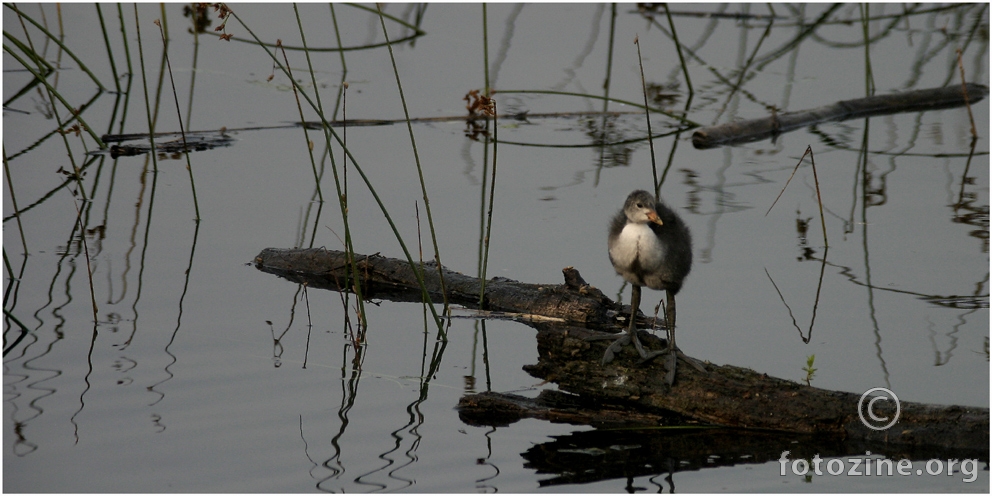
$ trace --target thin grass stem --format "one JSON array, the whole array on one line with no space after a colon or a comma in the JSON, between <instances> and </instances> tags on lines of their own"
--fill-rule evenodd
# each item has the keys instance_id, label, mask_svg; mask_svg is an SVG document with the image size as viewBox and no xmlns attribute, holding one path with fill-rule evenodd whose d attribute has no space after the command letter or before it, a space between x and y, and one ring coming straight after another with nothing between
<instances>
[{"instance_id":1,"label":"thin grass stem","mask_svg":"<svg viewBox=\"0 0 992 496\"><path fill-rule=\"evenodd\" d=\"M17 8L16 4L8 3L4 3L4 6L10 9L20 17L18 18L25 19L42 32L45 36L56 44L79 65L80 70L84 71L98 87L102 91L108 91L90 70L86 64L71 50L61 41L61 37L54 35L31 17L25 14Z\"/></svg>"},{"instance_id":2,"label":"thin grass stem","mask_svg":"<svg viewBox=\"0 0 992 496\"><path fill-rule=\"evenodd\" d=\"M957 63L959 70L962 88L962 93L969 118L971 128L971 134L973 139L977 139L978 135L974 120L970 103L968 100L967 84L965 76L965 73L962 61L962 51L959 47L956 51Z\"/></svg>"},{"instance_id":3,"label":"thin grass stem","mask_svg":"<svg viewBox=\"0 0 992 496\"><path fill-rule=\"evenodd\" d=\"M820 191L817 172L815 165L814 154L809 144L806 151L809 154L814 177L814 181L816 189L818 205L820 214L822 231L824 238L824 245L826 249L829 245L827 238L827 232L825 224L825 219L823 209L822 197Z\"/></svg>"},{"instance_id":4,"label":"thin grass stem","mask_svg":"<svg viewBox=\"0 0 992 496\"><path fill-rule=\"evenodd\" d=\"M607 47L607 56L604 81L603 84L603 102L602 111L603 115L600 122L600 134L598 146L598 163L593 183L594 187L599 185L600 176L605 163L608 146L607 141L610 135L608 124L609 97L612 83L612 69L615 41L617 9L616 4L612 2L610 13L610 26Z\"/></svg>"},{"instance_id":5,"label":"thin grass stem","mask_svg":"<svg viewBox=\"0 0 992 496\"><path fill-rule=\"evenodd\" d=\"M360 335L364 336L362 330L367 328L367 317L365 312L363 292L358 279L358 271L348 217L347 188L347 153L342 157L343 163L343 179L339 178L337 165L331 150L330 136L324 127L325 142L331 162L336 191L344 229L344 240L345 250L349 264L346 271L346 277L355 282L352 288L356 296L358 309L357 314ZM304 50L306 59L319 115L325 117L323 106L314 72L309 50ZM299 12L298 5L294 2L294 10L297 20L298 28L304 47L308 47ZM323 198L320 188L320 177L314 164L314 171L317 182L318 194L322 202ZM347 151L347 128L345 124L342 131L343 136L342 147ZM343 102L346 102L347 83L343 82L340 94ZM344 298L345 312L348 307L348 294ZM335 25L335 31L340 44L340 36ZM288 58L285 64L289 72ZM305 121L300 108L301 116L301 121ZM297 90L294 83L294 96ZM284 60L286 57L285 50L283 50ZM341 57L343 62L344 56L342 52ZM297 102L299 107L299 99L297 95ZM346 106L344 117L346 121ZM295 80L290 76L291 82ZM313 157L311 151L311 162Z\"/></svg>"},{"instance_id":6,"label":"thin grass stem","mask_svg":"<svg viewBox=\"0 0 992 496\"><path fill-rule=\"evenodd\" d=\"M393 50L389 38L385 23L385 19L381 14L381 4L377 4L377 9L380 14L380 21L390 57L403 110L406 121L419 180L433 246L443 300L443 311L450 317L450 309L438 244L435 226L433 222L432 212L424 178L423 171L415 138L409 112ZM447 340L446 333L443 329L439 329L441 340ZM426 302L431 301L425 292Z\"/></svg>"},{"instance_id":7,"label":"thin grass stem","mask_svg":"<svg viewBox=\"0 0 992 496\"><path fill-rule=\"evenodd\" d=\"M314 177L319 200L322 204L324 200L320 183L320 174L318 173L316 161L313 152L313 144L309 137L307 126L301 126L305 140L305 145L308 151ZM298 92L297 87L293 85L293 92L301 122L306 120L303 111ZM286 67L289 73L289 77L292 78L292 70L285 51L283 48L282 52ZM281 44L277 42L277 47L281 49ZM294 2L294 10L296 5Z\"/></svg>"},{"instance_id":8,"label":"thin grass stem","mask_svg":"<svg viewBox=\"0 0 992 496\"><path fill-rule=\"evenodd\" d=\"M487 4L484 1L481 6L482 8L483 51L484 73L485 90L484 95L488 97L491 96L490 78L489 69L488 37Z\"/></svg>"},{"instance_id":9,"label":"thin grass stem","mask_svg":"<svg viewBox=\"0 0 992 496\"><path fill-rule=\"evenodd\" d=\"M171 67L171 62L168 55L168 40L166 36L165 30L160 20L153 21L159 27L163 43L163 53L169 73L169 78L173 93L175 106L177 113L179 126L183 144L184 155L186 159L186 167L190 181L196 218L196 222L200 222L201 218L199 210L194 178L191 165L190 152L187 142L183 121ZM150 152L154 154L154 146Z\"/></svg>"},{"instance_id":10,"label":"thin grass stem","mask_svg":"<svg viewBox=\"0 0 992 496\"><path fill-rule=\"evenodd\" d=\"M200 42L200 30L197 28L199 20L200 10L194 7L190 9L190 17L192 25L191 29L193 38L193 53L192 66L187 107L187 113L186 128L191 130L191 121L193 110L196 77L198 73L198 66Z\"/></svg>"},{"instance_id":11,"label":"thin grass stem","mask_svg":"<svg viewBox=\"0 0 992 496\"><path fill-rule=\"evenodd\" d=\"M106 148L100 137L96 135L92 128L85 120L80 113L76 113L74 107L69 104L57 89L56 89L48 82L46 77L33 68L13 50L5 43L2 48L35 77L39 81L44 85L52 97L59 100L65 108L73 115L73 119L78 120L81 125L81 130L87 132L100 148ZM38 57L36 53L32 52L27 52L33 59ZM56 109L53 104L53 111ZM64 130L60 124L60 129ZM12 38L7 38L12 41Z\"/></svg>"},{"instance_id":12,"label":"thin grass stem","mask_svg":"<svg viewBox=\"0 0 992 496\"><path fill-rule=\"evenodd\" d=\"M134 4L134 10L138 47L139 62L142 78L142 85L144 93L144 99L151 152L149 154L152 162L154 174L157 178L158 169L157 168L157 153L155 153L155 143L154 139L155 131L155 122L150 105L149 93L147 83L147 75L145 67L143 52L143 47L140 32L140 23L137 4Z\"/></svg>"},{"instance_id":13,"label":"thin grass stem","mask_svg":"<svg viewBox=\"0 0 992 496\"><path fill-rule=\"evenodd\" d=\"M484 252L482 266L482 273L480 279L480 285L479 306L480 310L484 309L486 276L491 236L492 220L494 206L495 184L497 164L498 136L498 124L495 100L489 100L492 115L493 153L492 167L490 181L489 202L487 215L486 230L484 241ZM487 118L487 125L490 120Z\"/></svg>"},{"instance_id":14,"label":"thin grass stem","mask_svg":"<svg viewBox=\"0 0 992 496\"><path fill-rule=\"evenodd\" d=\"M121 41L124 47L125 57L127 64L127 72L129 81L133 79L132 75L133 71L131 56L130 51L129 37L126 31L122 4L117 4L121 37Z\"/></svg>"},{"instance_id":15,"label":"thin grass stem","mask_svg":"<svg viewBox=\"0 0 992 496\"><path fill-rule=\"evenodd\" d=\"M811 164L813 168L814 178L821 221L821 225L824 237L824 245L828 247L827 234L825 224L825 218L823 210L822 199L820 192L818 178L813 157L813 152L809 144L802 157L800 158L782 189L772 204L766 212L765 216L769 215L768 214L780 198L793 178L795 173L807 155L810 155Z\"/></svg>"},{"instance_id":16,"label":"thin grass stem","mask_svg":"<svg viewBox=\"0 0 992 496\"><path fill-rule=\"evenodd\" d=\"M647 127L647 131L651 162L651 166L653 177L654 192L656 199L659 195L660 185L658 178L654 147L652 134L650 112L648 102L648 96L638 36L635 35L634 43L636 46L640 72L640 78L642 86L642 93L644 101L644 107Z\"/></svg>"},{"instance_id":17,"label":"thin grass stem","mask_svg":"<svg viewBox=\"0 0 992 496\"><path fill-rule=\"evenodd\" d=\"M399 43L408 39L426 34L426 32L419 28L417 25L411 24L399 18L386 13L382 13L378 3L375 8L374 8L359 4L353 3L347 3L345 4L360 10L364 10L370 13L379 15L394 22L414 31L415 35L411 37L393 41L394 44ZM379 46L388 45L391 43L387 40L385 43L378 45Z\"/></svg>"},{"instance_id":18,"label":"thin grass stem","mask_svg":"<svg viewBox=\"0 0 992 496\"><path fill-rule=\"evenodd\" d=\"M14 190L8 162L5 145L3 147L3 161L4 171L6 178L7 185L14 211L14 216L16 219L23 249L26 255L28 252L28 248L26 244L26 239L20 217L20 213ZM9 273L13 276L13 272Z\"/></svg>"},{"instance_id":19,"label":"thin grass stem","mask_svg":"<svg viewBox=\"0 0 992 496\"><path fill-rule=\"evenodd\" d=\"M159 18L161 26L160 26L163 32L163 36L167 44L169 39L168 31L169 33L167 21L168 17L165 8L165 2L159 4L160 12L160 18Z\"/></svg>"},{"instance_id":20,"label":"thin grass stem","mask_svg":"<svg viewBox=\"0 0 992 496\"><path fill-rule=\"evenodd\" d=\"M335 38L338 46L339 56L342 68L342 72L347 73L347 66L346 59L344 55L343 44L341 38L337 20L336 13L333 2L329 4L332 19L332 23L334 27Z\"/></svg>"},{"instance_id":21,"label":"thin grass stem","mask_svg":"<svg viewBox=\"0 0 992 496\"><path fill-rule=\"evenodd\" d=\"M394 235L414 273L424 295L429 296L422 274L418 269L405 243L381 198L375 190L366 174L355 158L345 146L343 149L346 156L352 162L383 215ZM288 74L288 71L268 48L234 11L229 11L230 15L247 31L266 52L270 58L284 73ZM327 145L330 146L330 137L334 137L338 142L343 144L340 137L333 130L324 116L320 113L321 123L326 130ZM443 327L443 323L432 305L428 305L439 328ZM300 91L306 101L317 111L317 106L301 88ZM289 78L292 85L299 86L299 83Z\"/></svg>"},{"instance_id":22,"label":"thin grass stem","mask_svg":"<svg viewBox=\"0 0 992 496\"><path fill-rule=\"evenodd\" d=\"M875 87L871 62L870 53L870 41L868 11L868 4L863 3L859 3L859 10L861 17L861 23L864 42L863 42L865 54L865 72L866 96L874 95L875 91Z\"/></svg>"},{"instance_id":23,"label":"thin grass stem","mask_svg":"<svg viewBox=\"0 0 992 496\"><path fill-rule=\"evenodd\" d=\"M671 31L672 38L676 48L680 63L686 82L688 93L690 96L694 95L694 91L691 80L683 53L681 44L679 41L673 20L668 7L668 3L667 2L663 4L665 12Z\"/></svg>"},{"instance_id":24,"label":"thin grass stem","mask_svg":"<svg viewBox=\"0 0 992 496\"><path fill-rule=\"evenodd\" d=\"M343 49L338 51L342 69L341 80L335 103L335 106L332 118L336 118L338 114L338 109L341 104L344 97L347 73L348 73L346 59ZM333 1L329 5L335 34L335 38L339 49L343 46Z\"/></svg>"},{"instance_id":25,"label":"thin grass stem","mask_svg":"<svg viewBox=\"0 0 992 496\"><path fill-rule=\"evenodd\" d=\"M86 241L86 230L82 222L82 212L73 198L73 204L77 212L76 223L78 225L80 238L84 251L84 255L86 262L88 280L91 298L91 302L93 314L93 321L95 325L98 323L98 306L95 299L95 292L93 283L92 270L88 249L88 245Z\"/></svg>"},{"instance_id":26,"label":"thin grass stem","mask_svg":"<svg viewBox=\"0 0 992 496\"><path fill-rule=\"evenodd\" d=\"M359 330L363 339L368 325L364 302L363 291L358 278L358 269L348 219L348 184L347 175L348 167L347 144L347 125L342 128L342 186L339 203L341 207L345 232L346 250L348 254L348 259L351 265L350 274L354 281L354 290L357 299ZM347 121L347 95L348 83L342 82L342 118ZM331 155L332 167L334 164L333 155Z\"/></svg>"},{"instance_id":27,"label":"thin grass stem","mask_svg":"<svg viewBox=\"0 0 992 496\"><path fill-rule=\"evenodd\" d=\"M121 91L121 87L113 54L105 21L100 4L95 4L96 10L99 20L101 29L101 33L103 37L105 46L107 50L107 56L116 90L119 94Z\"/></svg>"}]
</instances>

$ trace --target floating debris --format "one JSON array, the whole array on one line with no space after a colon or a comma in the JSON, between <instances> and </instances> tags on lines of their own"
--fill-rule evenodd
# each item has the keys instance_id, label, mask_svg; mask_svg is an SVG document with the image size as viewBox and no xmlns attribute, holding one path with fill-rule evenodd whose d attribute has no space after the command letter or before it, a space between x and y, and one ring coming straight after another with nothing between
<instances>
[{"instance_id":1,"label":"floating debris","mask_svg":"<svg viewBox=\"0 0 992 496\"><path fill-rule=\"evenodd\" d=\"M174 138L168 141L156 142L154 150L160 154L180 154L186 151L195 152L230 146L236 140L228 134L226 128L215 131L198 131L186 133L185 141L180 133L155 133L154 138ZM123 143L129 141L143 140L143 143L135 144L113 144L109 148L89 152L89 155L109 155L113 158L146 154L152 151L149 134L145 133L132 134L106 135L101 137L104 143Z\"/></svg>"}]
</instances>

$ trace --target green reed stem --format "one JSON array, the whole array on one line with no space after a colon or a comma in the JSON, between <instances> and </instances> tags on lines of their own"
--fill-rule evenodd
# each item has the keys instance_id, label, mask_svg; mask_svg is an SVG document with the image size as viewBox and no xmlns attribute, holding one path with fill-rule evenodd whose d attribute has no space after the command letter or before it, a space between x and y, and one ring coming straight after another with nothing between
<instances>
[{"instance_id":1,"label":"green reed stem","mask_svg":"<svg viewBox=\"0 0 992 496\"><path fill-rule=\"evenodd\" d=\"M343 147L346 157L350 159L383 214L413 271L423 294L429 299L429 294L424 281L422 272L414 261L405 243L382 200L372 185L368 177L351 152L347 148L321 112L319 114L320 120L326 131L327 146L330 147L330 137L334 137ZM297 82L288 76L288 70L259 38L235 12L231 10L230 15L250 34L255 41L269 56L275 65L289 77L290 83L297 87L303 97L314 110L319 112L318 107L302 89ZM432 303L429 307L439 329L444 326Z\"/></svg>"},{"instance_id":2,"label":"green reed stem","mask_svg":"<svg viewBox=\"0 0 992 496\"><path fill-rule=\"evenodd\" d=\"M196 222L199 222L201 218L199 210L194 178L190 158L190 151L188 146L183 122L174 81L173 73L171 67L171 62L168 55L168 43L165 31L160 21L156 19L155 23L159 26L163 45L163 53L169 73L169 78L173 93L175 106L177 113L180 132L183 142L184 155L186 159L186 168L189 175L193 199L194 203L195 217ZM154 146L149 153L155 153Z\"/></svg>"},{"instance_id":3,"label":"green reed stem","mask_svg":"<svg viewBox=\"0 0 992 496\"><path fill-rule=\"evenodd\" d=\"M70 49L61 41L61 37L54 35L31 17L25 14L18 9L15 4L8 3L4 3L4 6L10 9L17 14L20 18L25 19L32 24L44 34L49 39L56 44L79 65L79 68L86 73L101 91L108 91L90 70L86 64Z\"/></svg>"},{"instance_id":4,"label":"green reed stem","mask_svg":"<svg viewBox=\"0 0 992 496\"><path fill-rule=\"evenodd\" d=\"M72 177L75 181L77 186L77 191L73 192L74 196L78 193L81 198L84 202L89 201L82 183L82 169L78 166L67 136L71 132L67 126L68 122L63 122L62 117L56 108L55 97L52 91L48 89L47 93L52 110L52 113L56 120L58 133L61 137L65 147L66 153L73 171ZM73 115L81 113L79 110L72 112ZM85 151L85 142L81 140L82 143ZM50 86L46 84L46 88L50 88Z\"/></svg>"},{"instance_id":5,"label":"green reed stem","mask_svg":"<svg viewBox=\"0 0 992 496\"><path fill-rule=\"evenodd\" d=\"M829 247L829 244L827 238L827 232L825 224L825 218L823 210L822 196L821 196L817 172L815 165L814 155L810 144L808 146L806 152L810 157L814 178L821 221L821 225L824 238L824 243L825 249ZM824 253L824 261L826 254L826 250Z\"/></svg>"},{"instance_id":6,"label":"green reed stem","mask_svg":"<svg viewBox=\"0 0 992 496\"><path fill-rule=\"evenodd\" d=\"M345 233L346 251L351 265L349 274L346 270L346 277L350 276L354 281L354 290L358 303L359 333L363 340L368 323L364 305L363 291L359 281L358 270L348 218L348 191L347 170L348 158L347 153L342 153L342 168L343 172L339 197ZM347 83L343 82L341 91L342 111L342 119L347 121ZM342 151L347 152L347 125L342 128ZM335 173L336 179L336 163L333 158L333 154L331 154L332 169Z\"/></svg>"},{"instance_id":7,"label":"green reed stem","mask_svg":"<svg viewBox=\"0 0 992 496\"><path fill-rule=\"evenodd\" d=\"M347 71L347 67L346 60L344 55L343 44L341 38L337 20L336 13L333 2L329 4L329 5L335 32L335 38L338 46L338 50L342 67L342 71L346 73Z\"/></svg>"},{"instance_id":8,"label":"green reed stem","mask_svg":"<svg viewBox=\"0 0 992 496\"><path fill-rule=\"evenodd\" d=\"M479 306L480 310L484 309L486 277L489 251L492 222L492 217L494 206L494 201L498 143L498 125L495 100L491 100L492 108L493 156L489 196L489 202L487 215L486 232L484 240L484 252L482 266L482 272L480 278L480 285ZM488 125L489 119L486 120Z\"/></svg>"},{"instance_id":9,"label":"green reed stem","mask_svg":"<svg viewBox=\"0 0 992 496\"><path fill-rule=\"evenodd\" d=\"M144 99L150 146L150 156L156 178L158 173L157 164L157 156L154 138L155 125L151 109L147 81L147 76L144 59L143 48L140 32L140 22L138 14L138 7L135 3L134 10L138 47L139 62L142 78L142 85L144 93Z\"/></svg>"},{"instance_id":10,"label":"green reed stem","mask_svg":"<svg viewBox=\"0 0 992 496\"><path fill-rule=\"evenodd\" d=\"M119 78L109 38L105 21L100 4L95 4L96 10L99 20L102 34L107 52L107 58L109 62L112 76L115 86L117 92L120 93L121 89Z\"/></svg>"},{"instance_id":11,"label":"green reed stem","mask_svg":"<svg viewBox=\"0 0 992 496\"><path fill-rule=\"evenodd\" d=\"M346 3L346 5L375 14L390 20L407 28L415 32L414 33L413 37L424 35L426 32L419 28L417 25L411 24L401 19L386 13L381 12L377 3L376 8L374 8L355 3ZM398 43L402 41L405 41L411 37L408 37L401 40L396 40L392 43ZM378 46L388 45L391 43L387 40L385 43L377 45Z\"/></svg>"},{"instance_id":12,"label":"green reed stem","mask_svg":"<svg viewBox=\"0 0 992 496\"><path fill-rule=\"evenodd\" d=\"M615 3L611 3L611 18L607 54L606 76L603 84L604 92L604 100L603 113L607 111L610 99L609 97L612 80L612 67L615 42L616 21L617 13L617 7Z\"/></svg>"},{"instance_id":13,"label":"green reed stem","mask_svg":"<svg viewBox=\"0 0 992 496\"><path fill-rule=\"evenodd\" d=\"M869 32L868 5L861 3L859 6L864 43L865 57L865 72L866 96L872 96L875 92L875 87L871 62L870 55L870 37Z\"/></svg>"},{"instance_id":14,"label":"green reed stem","mask_svg":"<svg viewBox=\"0 0 992 496\"><path fill-rule=\"evenodd\" d=\"M163 32L163 36L167 43L169 39L167 19L168 19L167 13L165 7L165 2L159 4L160 12L160 18L159 18L161 26L160 27Z\"/></svg>"},{"instance_id":15,"label":"green reed stem","mask_svg":"<svg viewBox=\"0 0 992 496\"><path fill-rule=\"evenodd\" d=\"M187 114L186 127L190 130L193 110L193 106L195 91L195 84L199 66L198 66L200 42L200 34L197 28L199 20L199 12L197 8L192 8L190 17L191 21L191 28L193 39L192 67L187 105Z\"/></svg>"},{"instance_id":16,"label":"green reed stem","mask_svg":"<svg viewBox=\"0 0 992 496\"><path fill-rule=\"evenodd\" d=\"M322 190L320 184L320 174L318 173L316 161L313 152L313 144L309 138L308 130L307 126L301 126L305 140L305 145L307 149L311 164L318 196L320 202L324 201ZM298 92L294 84L293 92L301 122L305 122L305 115L304 115ZM292 70L287 57L285 50L282 50L285 64L289 73L289 77L292 78ZM294 2L294 9L297 7ZM311 69L311 76L314 74ZM308 63L309 61L309 53L308 55ZM316 94L316 87L314 86Z\"/></svg>"},{"instance_id":17,"label":"green reed stem","mask_svg":"<svg viewBox=\"0 0 992 496\"><path fill-rule=\"evenodd\" d=\"M126 25L125 25L123 9L121 4L117 4L119 24L120 26L121 41L124 48L125 58L127 62L127 72L129 81L133 79L132 75L133 71L132 61L130 51L129 37L126 31Z\"/></svg>"},{"instance_id":18,"label":"green reed stem","mask_svg":"<svg viewBox=\"0 0 992 496\"><path fill-rule=\"evenodd\" d=\"M79 121L84 131L87 132L100 148L106 148L100 137L96 135L92 128L85 120L80 113L75 113L74 109L56 89L48 82L46 77L42 75L22 58L5 43L3 46L4 51L8 53L46 87L51 96L59 100L66 109L73 114L73 118ZM23 44L10 38L7 38L23 49L28 49ZM33 60L39 57L32 51L26 52ZM52 110L55 111L54 105Z\"/></svg>"},{"instance_id":19,"label":"green reed stem","mask_svg":"<svg viewBox=\"0 0 992 496\"><path fill-rule=\"evenodd\" d=\"M386 46L390 43L388 42L349 47L343 47L338 38L338 47L334 48L306 47L301 47L283 44L282 48L291 51L301 51L306 50L312 52L339 52L363 50L368 50ZM394 44L413 40L427 33L418 27L392 15L382 13L382 16L413 31L412 35L391 41ZM344 3L346 5L374 14L379 14L379 11L375 8L353 3ZM276 44L263 42L253 35L255 42L261 46L275 48ZM231 39L239 41L249 41L238 37L232 37ZM334 18L333 3L332 5L332 18Z\"/></svg>"},{"instance_id":20,"label":"green reed stem","mask_svg":"<svg viewBox=\"0 0 992 496\"><path fill-rule=\"evenodd\" d=\"M335 103L335 107L332 118L336 118L338 114L338 107L342 104L342 100L346 89L345 84L348 71L344 50L338 52L342 69L341 78ZM329 5L337 44L339 49L343 46L333 1ZM345 194L347 188L345 186Z\"/></svg>"},{"instance_id":21,"label":"green reed stem","mask_svg":"<svg viewBox=\"0 0 992 496\"><path fill-rule=\"evenodd\" d=\"M663 3L666 15L671 31L672 38L675 44L676 50L679 57L680 63L686 82L688 93L690 97L694 94L693 88L685 59L683 55L682 46L678 38L676 29L668 7L668 3Z\"/></svg>"},{"instance_id":22,"label":"green reed stem","mask_svg":"<svg viewBox=\"0 0 992 496\"><path fill-rule=\"evenodd\" d=\"M655 198L659 197L660 184L658 178L654 147L652 134L650 112L648 104L648 95L644 73L643 65L640 48L639 39L635 34L634 44L636 45L640 72L640 77L642 85L642 93L644 101L645 117L646 117L648 141L650 153Z\"/></svg>"},{"instance_id":23,"label":"green reed stem","mask_svg":"<svg viewBox=\"0 0 992 496\"><path fill-rule=\"evenodd\" d=\"M358 325L362 328L367 328L367 316L365 312L363 292L358 279L358 271L348 217L347 190L347 156L343 156L344 180L339 179L337 164L330 150L330 139L325 129L325 141L328 146L328 150L344 229L344 240L345 250L349 265L346 269L346 279L354 281L353 288L358 304ZM304 50L318 111L321 116L325 115L313 68L309 50ZM306 39L298 9L298 5L294 2L294 9L302 42L305 49L307 46ZM314 172L317 179L317 185L319 197L323 202L323 198L320 188L320 179L314 163ZM342 84L340 94L346 103L346 84ZM343 148L347 148L346 125L343 130ZM346 291L344 298L345 312L348 312L348 296ZM335 30L339 44L341 39L335 24ZM312 149L310 154L312 164L314 159ZM305 120L300 108L301 122ZM288 58L286 60L287 70L289 67ZM298 91L294 85L294 95ZM341 57L343 64L344 56L342 52ZM300 105L298 95L296 102ZM333 4L331 8L333 18ZM344 119L346 120L346 106ZM285 58L287 53L283 52Z\"/></svg>"},{"instance_id":24,"label":"green reed stem","mask_svg":"<svg viewBox=\"0 0 992 496\"><path fill-rule=\"evenodd\" d=\"M484 95L488 97L491 96L490 78L489 71L488 35L487 7L487 3L482 3L483 38L484 71L485 87Z\"/></svg>"},{"instance_id":25,"label":"green reed stem","mask_svg":"<svg viewBox=\"0 0 992 496\"><path fill-rule=\"evenodd\" d=\"M822 199L819 188L818 178L813 159L813 152L811 147L809 144L806 150L797 163L782 189L766 212L766 217L785 191L805 157L809 155L811 160L811 164L813 168L814 178L816 186L817 198L820 212L821 226L823 231L825 247L828 247L827 234L825 224L825 217L823 211Z\"/></svg>"},{"instance_id":26,"label":"green reed stem","mask_svg":"<svg viewBox=\"0 0 992 496\"><path fill-rule=\"evenodd\" d=\"M20 217L20 212L15 195L11 176L5 147L5 144L2 150L4 171L6 178L8 189L14 210L14 216L17 220L17 224L22 243L25 255L29 252L26 243L26 239ZM13 272L9 272L10 276L13 277Z\"/></svg>"},{"instance_id":27,"label":"green reed stem","mask_svg":"<svg viewBox=\"0 0 992 496\"><path fill-rule=\"evenodd\" d=\"M385 20L381 12L381 4L376 4L380 14L380 21L390 57L403 110L407 125L420 184L434 251L443 299L443 311L450 316L450 309L440 256L435 227L433 221L432 212L424 178L423 171L406 101L397 65L386 27ZM446 332L440 332L441 339L446 340Z\"/></svg>"}]
</instances>

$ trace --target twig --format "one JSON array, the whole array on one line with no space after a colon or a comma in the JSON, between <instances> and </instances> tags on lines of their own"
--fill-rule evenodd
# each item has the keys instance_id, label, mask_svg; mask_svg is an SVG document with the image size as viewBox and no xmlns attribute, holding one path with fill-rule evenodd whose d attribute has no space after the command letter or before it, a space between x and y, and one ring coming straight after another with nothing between
<instances>
[{"instance_id":1,"label":"twig","mask_svg":"<svg viewBox=\"0 0 992 496\"><path fill-rule=\"evenodd\" d=\"M813 158L813 153L810 145L809 144L806 150L794 168L792 173L773 203L766 212L766 217L782 195L807 154L810 156L811 162L813 169L815 185L816 185L817 198L820 212L821 222L824 238L824 245L828 247L827 234L825 224L825 219L823 211L822 200L819 187L818 179Z\"/></svg>"},{"instance_id":2,"label":"twig","mask_svg":"<svg viewBox=\"0 0 992 496\"><path fill-rule=\"evenodd\" d=\"M962 92L967 110L971 126L971 132L974 139L978 139L978 135L974 121L972 112L968 98L967 91L967 86L964 69L962 61L962 49L956 49L957 59L960 75L962 87Z\"/></svg>"},{"instance_id":3,"label":"twig","mask_svg":"<svg viewBox=\"0 0 992 496\"><path fill-rule=\"evenodd\" d=\"M648 97L639 42L639 38L635 35L634 43L637 47L638 60L639 64L642 87L642 92L644 100L645 114L647 125L647 131L653 177L654 191L656 197L658 197L660 185L658 181L657 170L652 135L650 116L650 109L648 103Z\"/></svg>"},{"instance_id":4,"label":"twig","mask_svg":"<svg viewBox=\"0 0 992 496\"><path fill-rule=\"evenodd\" d=\"M168 45L165 33L160 20L156 19L153 23L160 28L160 32L163 43L163 52L169 73L169 77L172 87L175 104L177 112L181 136L183 144L183 151L187 162L186 167L189 174L194 204L194 208L197 222L201 220L198 204L194 181L189 154L190 151L187 143L184 125L183 123L172 71L167 49Z\"/></svg>"},{"instance_id":5,"label":"twig","mask_svg":"<svg viewBox=\"0 0 992 496\"><path fill-rule=\"evenodd\" d=\"M382 13L381 4L376 4L386 44L390 57L402 106L406 120L419 179L428 222L428 226L431 233L433 246L440 276L444 310L449 310L448 297L443 276L440 271L441 265L439 249L428 196L421 163L405 98L392 46L389 40L384 18ZM446 332L440 318L436 318L436 324L438 324L440 339L447 341ZM426 303L433 307L425 289L424 295Z\"/></svg>"}]
</instances>

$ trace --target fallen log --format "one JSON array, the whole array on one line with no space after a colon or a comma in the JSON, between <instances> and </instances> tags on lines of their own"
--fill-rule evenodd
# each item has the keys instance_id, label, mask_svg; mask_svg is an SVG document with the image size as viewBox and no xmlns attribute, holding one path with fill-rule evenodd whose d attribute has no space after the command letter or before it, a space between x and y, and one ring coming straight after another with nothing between
<instances>
[{"instance_id":1,"label":"fallen log","mask_svg":"<svg viewBox=\"0 0 992 496\"><path fill-rule=\"evenodd\" d=\"M585 282L574 268L565 268L565 285L535 285L498 277L486 282L486 308L557 318L580 326L531 321L527 323L537 329L538 364L523 367L533 376L556 383L562 391L575 394L582 400L563 409L546 405L528 409L525 403L508 402L497 407L494 398L467 397L461 408L463 412L492 413L499 422L526 416L594 425L657 425L673 413L695 422L728 427L821 435L907 446L937 446L989 450L989 409L902 402L898 423L886 430L876 431L865 426L858 413L861 395L806 386L738 367L714 365L683 356L679 360L696 362L698 369L687 363L678 367L675 386L665 384L663 360L641 364L633 347L626 347L605 367L600 362L608 342L586 339L600 333L589 328L607 328L619 332L626 324L617 321L619 305ZM258 269L310 287L349 292L358 283L366 298L386 298L399 301L420 301L423 295L412 266L406 261L376 256L355 255L359 277L348 279L346 253L323 249L266 249L254 259ZM475 307L481 285L479 279L427 263L421 268L428 293L439 300L441 274L445 279L449 302ZM664 340L642 331L642 341L649 350L665 348ZM895 415L893 402L883 402L873 411L882 417ZM603 409L612 410L607 421L603 415Z\"/></svg>"},{"instance_id":2,"label":"fallen log","mask_svg":"<svg viewBox=\"0 0 992 496\"><path fill-rule=\"evenodd\" d=\"M945 87L896 93L843 101L812 109L774 114L763 118L722 124L698 129L693 133L692 141L695 148L702 149L761 140L799 128L830 121L841 121L863 117L949 108L977 102L988 95L988 87L968 82L964 93L960 84Z\"/></svg>"},{"instance_id":3,"label":"fallen log","mask_svg":"<svg viewBox=\"0 0 992 496\"><path fill-rule=\"evenodd\" d=\"M530 284L498 277L486 281L484 305L486 309L548 317L571 323L597 328L613 326L622 309L599 290L587 284L573 267L564 268L565 284ZM287 249L265 248L254 260L257 269L315 288L354 292L355 279L348 277L347 253L320 248L302 249ZM369 256L356 254L355 259L363 296L367 298L381 298L396 301L421 302L423 297L414 270L407 261L374 255ZM432 301L442 302L441 278L443 274L449 302L473 308L478 306L481 283L479 278L465 275L442 267L439 272L435 262L424 262L422 269L424 282ZM641 314L638 319L646 325L647 319Z\"/></svg>"},{"instance_id":4,"label":"fallen log","mask_svg":"<svg viewBox=\"0 0 992 496\"><path fill-rule=\"evenodd\" d=\"M842 439L910 446L949 447L987 452L989 440L989 408L932 405L902 401L897 423L889 429L878 431L868 428L859 417L861 394L826 390L772 377L741 367L704 364L704 373L687 364L678 366L675 386L669 387L663 380L665 369L658 363L638 364L639 358L635 351L624 349L612 363L602 367L603 344L586 339L596 333L584 328L537 324L539 363L523 367L531 375L557 384L559 389L576 395L588 405L580 415L567 403L563 406L544 403L530 411L517 401L515 412L521 416L563 421L570 418L585 418L590 425L637 427L663 425L664 415L674 413L697 422L727 427L834 436ZM890 400L875 405L875 415L892 418L896 409ZM612 415L612 411L621 408L639 412L626 423ZM663 340L642 332L642 341L649 347L661 347ZM500 397L488 397L485 404L488 409L499 409ZM469 416L475 399L466 399L460 406ZM502 419L505 423L509 410L504 409Z\"/></svg>"}]
</instances>

